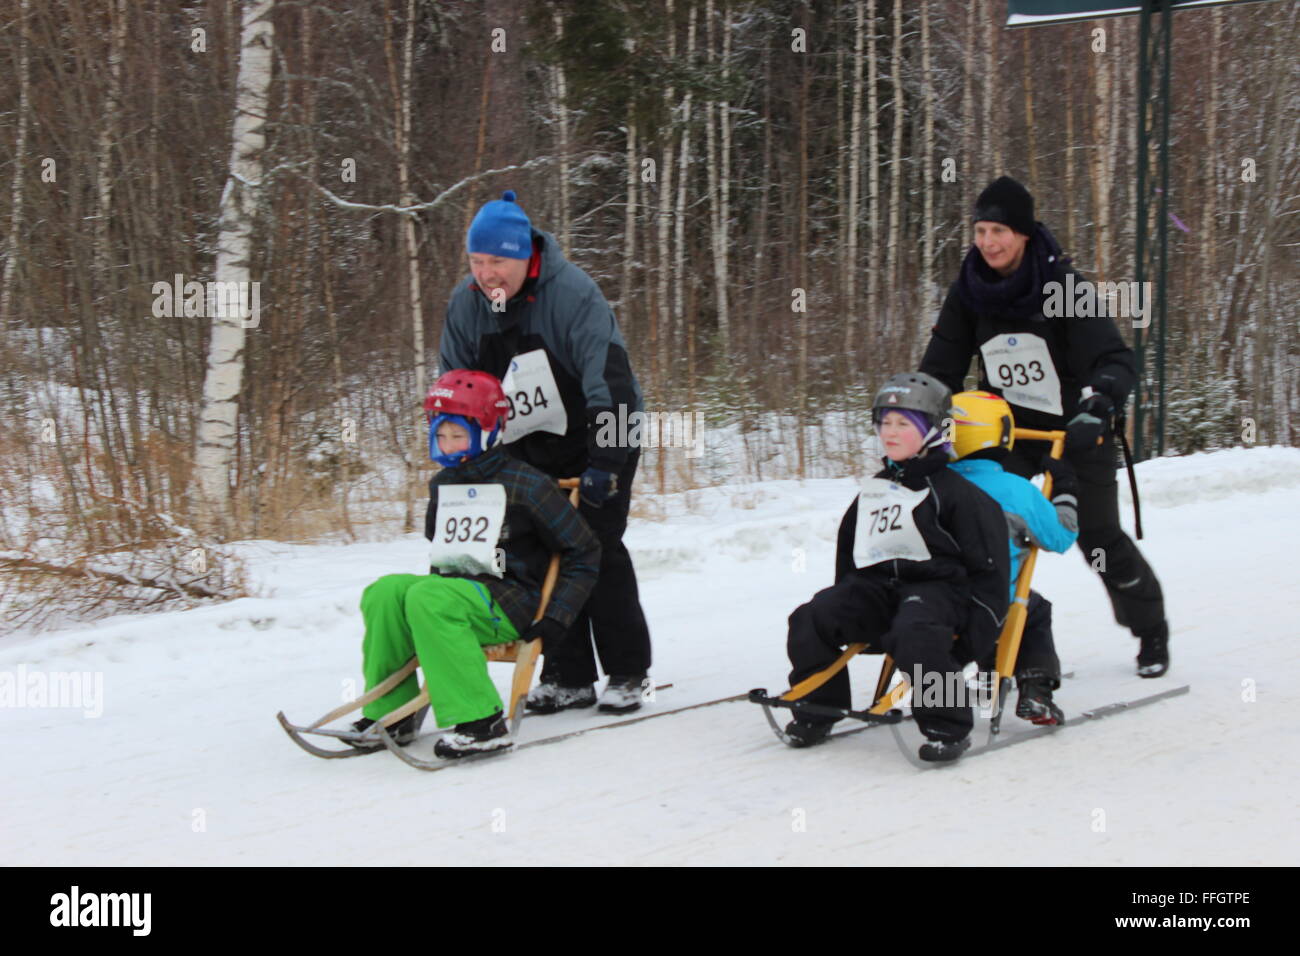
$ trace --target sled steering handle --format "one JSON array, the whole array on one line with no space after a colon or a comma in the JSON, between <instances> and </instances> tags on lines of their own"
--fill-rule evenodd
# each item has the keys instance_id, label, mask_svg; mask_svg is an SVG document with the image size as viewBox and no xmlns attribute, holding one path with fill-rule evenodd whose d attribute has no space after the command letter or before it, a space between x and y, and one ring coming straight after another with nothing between
<instances>
[{"instance_id":1,"label":"sled steering handle","mask_svg":"<svg viewBox=\"0 0 1300 956\"><path fill-rule=\"evenodd\" d=\"M1051 431L1014 427L1013 433L1016 440L1029 441L1046 441L1051 443L1050 457L1058 460L1062 457L1066 435L1065 430L1055 430ZM1050 499L1052 487L1052 478L1050 473L1044 476L1043 495ZM1099 438L1099 443L1103 440Z\"/></svg>"}]
</instances>

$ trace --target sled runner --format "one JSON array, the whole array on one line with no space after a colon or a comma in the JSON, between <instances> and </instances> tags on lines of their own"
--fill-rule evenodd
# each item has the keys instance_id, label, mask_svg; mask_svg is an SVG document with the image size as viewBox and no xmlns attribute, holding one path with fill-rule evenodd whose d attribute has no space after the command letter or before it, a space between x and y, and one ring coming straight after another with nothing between
<instances>
[{"instance_id":1,"label":"sled runner","mask_svg":"<svg viewBox=\"0 0 1300 956\"><path fill-rule=\"evenodd\" d=\"M418 666L418 659L413 655L403 667L357 699L342 705L305 727L292 724L281 710L277 715L278 721L292 740L308 753L327 759L349 758L388 749L405 762L421 769L433 769L447 764L443 760L422 761L406 753L388 731L396 724L413 714L417 731L429 708L427 685L414 698L373 723L363 731L328 729L325 725L361 709L367 704L380 698L401 684ZM487 661L514 663L515 667L505 714L512 741L517 735L525 713L524 705L542 649L542 639L530 641L518 640L482 647ZM559 553L552 556L543 584L539 605L533 621L540 620L544 615L559 572ZM330 749L319 746L304 738L305 734L335 738L348 745L344 748ZM579 489L579 478L559 480L560 487L570 490L570 503L577 508ZM497 754L499 750L460 758L460 762Z\"/></svg>"}]
</instances>

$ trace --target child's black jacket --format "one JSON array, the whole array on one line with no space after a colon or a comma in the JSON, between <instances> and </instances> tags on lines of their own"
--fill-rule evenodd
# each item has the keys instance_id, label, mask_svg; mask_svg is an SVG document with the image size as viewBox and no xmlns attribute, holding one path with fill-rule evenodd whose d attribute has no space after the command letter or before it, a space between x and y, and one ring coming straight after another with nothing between
<instances>
[{"instance_id":1,"label":"child's black jacket","mask_svg":"<svg viewBox=\"0 0 1300 956\"><path fill-rule=\"evenodd\" d=\"M600 543L576 508L570 505L554 480L532 466L509 455L504 445L499 445L476 458L435 474L429 482L430 498L426 513L425 537L431 541L435 533L439 485L489 483L505 485L507 505L499 546L504 550L506 567L503 579L485 574L471 578L485 585L520 634L530 625L539 603L541 588L552 554L561 553L560 571L545 614L567 630L586 602L596 580L600 562Z\"/></svg>"},{"instance_id":2,"label":"child's black jacket","mask_svg":"<svg viewBox=\"0 0 1300 956\"><path fill-rule=\"evenodd\" d=\"M844 516L838 534L836 561L836 582L849 574L885 576L901 585L922 581L951 581L956 588L969 589L971 608L964 634L970 659L983 659L994 647L1006 613L1006 596L1009 590L1009 556L1006 521L999 505L982 490L946 466L946 454L935 449L927 457L910 459L903 468L890 462L875 477L895 481L912 490L929 489L929 493L913 511L914 521L930 552L929 561L893 560L865 569L855 568L853 557L859 503L856 497Z\"/></svg>"}]
</instances>

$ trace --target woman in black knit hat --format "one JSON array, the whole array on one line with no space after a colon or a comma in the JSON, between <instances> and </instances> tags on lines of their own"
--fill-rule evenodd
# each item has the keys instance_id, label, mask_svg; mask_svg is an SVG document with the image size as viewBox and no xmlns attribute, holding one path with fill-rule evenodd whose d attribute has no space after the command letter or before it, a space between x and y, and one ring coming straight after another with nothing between
<instances>
[{"instance_id":1,"label":"woman in black knit hat","mask_svg":"<svg viewBox=\"0 0 1300 956\"><path fill-rule=\"evenodd\" d=\"M949 291L919 369L960 392L973 354L980 357L979 388L1002 395L1013 407L1019 427L1067 431L1065 456L1078 478L1079 545L1091 567L1098 571L1109 595L1117 622L1141 640L1136 669L1142 677L1160 677L1169 669L1168 629L1161 587L1156 575L1119 523L1114 424L1137 379L1135 356L1121 337L1113 319L1104 314L1081 317L1058 315L1062 289L1081 289L1088 282L1070 267L1056 239L1034 216L1033 197L1021 183L1003 175L981 192L974 213L974 243ZM1042 471L1047 443L1018 442L1003 467L1026 478Z\"/></svg>"}]
</instances>

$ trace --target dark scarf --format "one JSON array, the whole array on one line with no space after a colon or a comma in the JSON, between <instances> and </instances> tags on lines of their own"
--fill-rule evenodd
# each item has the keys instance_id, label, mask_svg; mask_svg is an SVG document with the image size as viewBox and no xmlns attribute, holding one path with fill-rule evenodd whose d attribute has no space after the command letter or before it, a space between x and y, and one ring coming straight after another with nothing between
<instances>
[{"instance_id":1,"label":"dark scarf","mask_svg":"<svg viewBox=\"0 0 1300 956\"><path fill-rule=\"evenodd\" d=\"M1067 261L1058 242L1042 223L1038 223L1035 232L1027 244L1020 266L1009 276L1003 277L987 265L977 247L972 245L963 262L957 285L960 298L967 309L978 314L996 314L1018 319L1041 317L1044 284L1054 277L1058 262Z\"/></svg>"},{"instance_id":2,"label":"dark scarf","mask_svg":"<svg viewBox=\"0 0 1300 956\"><path fill-rule=\"evenodd\" d=\"M926 454L914 457L900 463L884 457L884 469L875 476L897 482L912 490L919 490L925 486L925 479L947 465L948 461L947 453L939 449L930 449Z\"/></svg>"}]
</instances>

